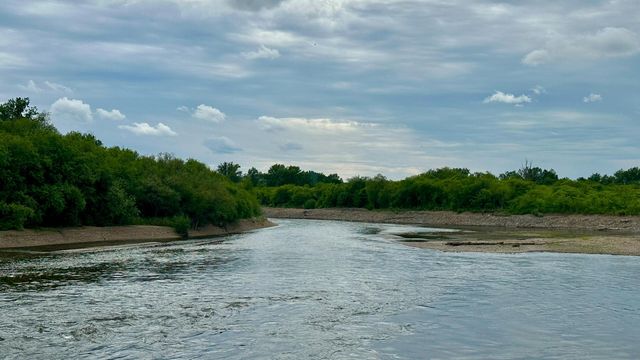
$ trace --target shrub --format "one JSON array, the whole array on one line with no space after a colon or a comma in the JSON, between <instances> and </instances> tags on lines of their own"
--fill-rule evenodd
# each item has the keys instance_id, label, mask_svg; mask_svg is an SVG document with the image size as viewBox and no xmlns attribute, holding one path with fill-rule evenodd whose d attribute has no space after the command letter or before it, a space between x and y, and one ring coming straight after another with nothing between
<instances>
[{"instance_id":1,"label":"shrub","mask_svg":"<svg viewBox=\"0 0 640 360\"><path fill-rule=\"evenodd\" d=\"M8 204L0 202L0 230L22 230L25 224L34 214L33 209L27 207L22 205L12 203Z\"/></svg>"},{"instance_id":2,"label":"shrub","mask_svg":"<svg viewBox=\"0 0 640 360\"><path fill-rule=\"evenodd\" d=\"M316 201L313 199L308 199L304 204L304 209L312 209L316 208Z\"/></svg>"}]
</instances>

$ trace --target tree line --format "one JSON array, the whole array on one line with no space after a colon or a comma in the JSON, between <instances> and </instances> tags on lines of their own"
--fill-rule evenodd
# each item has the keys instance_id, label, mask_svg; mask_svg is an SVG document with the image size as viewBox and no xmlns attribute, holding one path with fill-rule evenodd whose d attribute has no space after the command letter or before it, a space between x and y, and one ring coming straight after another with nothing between
<instances>
[{"instance_id":1,"label":"tree line","mask_svg":"<svg viewBox=\"0 0 640 360\"><path fill-rule=\"evenodd\" d=\"M96 225L119 225L141 223L171 225L184 234L191 228L207 224L225 225L239 219L260 215L260 207L254 194L192 158L185 161L166 154L155 156L142 156L134 151L117 147L106 147L92 135L73 132L62 136L49 122L46 114L31 106L28 98L16 98L0 105L0 229L20 229L24 227Z\"/></svg>"},{"instance_id":2,"label":"tree line","mask_svg":"<svg viewBox=\"0 0 640 360\"><path fill-rule=\"evenodd\" d=\"M272 175L271 181L254 181L250 172L243 175L236 164L225 162L224 167L235 166L237 181L253 192L262 205L274 207L322 208L333 207L350 207L374 209L399 209L498 212L517 214L573 213L578 214L614 214L623 215L640 214L640 168L636 167L603 176L595 174L587 178L572 179L560 178L554 170L536 167L527 161L520 169L506 172L497 176L487 172L473 173L463 168L444 168L432 170L397 181L390 180L381 175L373 177L356 177L343 181L336 177L336 181L318 181L311 183L304 182L306 172L296 167L277 164L271 167L266 174L259 173L259 179ZM280 169L290 169L297 177L281 175ZM317 179L327 179L320 174Z\"/></svg>"}]
</instances>

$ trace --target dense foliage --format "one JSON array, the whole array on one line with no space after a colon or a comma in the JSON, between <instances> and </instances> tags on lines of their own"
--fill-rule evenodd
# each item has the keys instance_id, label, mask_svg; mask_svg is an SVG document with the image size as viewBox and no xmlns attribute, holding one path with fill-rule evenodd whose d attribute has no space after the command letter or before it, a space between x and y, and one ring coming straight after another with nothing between
<instances>
[{"instance_id":1,"label":"dense foliage","mask_svg":"<svg viewBox=\"0 0 640 360\"><path fill-rule=\"evenodd\" d=\"M262 204L267 206L316 208L335 207L360 207L372 209L403 209L499 212L518 214L569 213L592 214L640 214L640 168L617 171L613 176L594 175L588 179L559 179L554 170L546 170L526 164L522 169L495 176L489 173L472 173L466 169L444 168L430 171L399 181L390 181L380 175L372 178L356 177L344 183L320 183L313 186L301 186L290 184L274 187L260 186L253 189Z\"/></svg>"},{"instance_id":2,"label":"dense foliage","mask_svg":"<svg viewBox=\"0 0 640 360\"><path fill-rule=\"evenodd\" d=\"M140 223L159 223L173 225L184 233L187 227L197 227L208 223L223 225L239 219L259 215L259 205L252 194L200 162L193 160L184 161L168 155L153 157L142 156L131 150L104 146L92 135L73 132L62 136L47 121L47 116L29 105L28 99L17 98L0 105L0 229L15 229L44 226L109 225Z\"/></svg>"}]
</instances>

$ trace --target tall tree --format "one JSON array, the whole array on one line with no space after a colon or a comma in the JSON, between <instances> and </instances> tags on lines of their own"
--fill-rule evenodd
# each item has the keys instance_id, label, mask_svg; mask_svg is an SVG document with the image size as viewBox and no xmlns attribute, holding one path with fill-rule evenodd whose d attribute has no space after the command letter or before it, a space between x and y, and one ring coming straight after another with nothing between
<instances>
[{"instance_id":1,"label":"tall tree","mask_svg":"<svg viewBox=\"0 0 640 360\"><path fill-rule=\"evenodd\" d=\"M240 165L236 164L232 162L224 162L217 166L217 172L231 180L232 182L236 183L240 181L242 176L242 172L240 170Z\"/></svg>"}]
</instances>

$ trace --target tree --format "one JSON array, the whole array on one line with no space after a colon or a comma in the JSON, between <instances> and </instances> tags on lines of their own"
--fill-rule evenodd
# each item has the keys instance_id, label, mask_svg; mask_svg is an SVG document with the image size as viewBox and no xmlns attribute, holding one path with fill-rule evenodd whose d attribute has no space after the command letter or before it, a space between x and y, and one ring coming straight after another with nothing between
<instances>
[{"instance_id":1,"label":"tree","mask_svg":"<svg viewBox=\"0 0 640 360\"><path fill-rule=\"evenodd\" d=\"M250 182L250 186L253 186L264 185L264 175L258 171L255 167L251 167L247 172L245 176L246 181Z\"/></svg>"},{"instance_id":2,"label":"tree","mask_svg":"<svg viewBox=\"0 0 640 360\"><path fill-rule=\"evenodd\" d=\"M534 167L532 162L525 160L525 164L521 168L516 171L508 171L500 175L499 177L501 180L514 179L521 179L534 182L538 184L549 185L555 183L559 178L555 170L551 169L549 170L538 167Z\"/></svg>"},{"instance_id":3,"label":"tree","mask_svg":"<svg viewBox=\"0 0 640 360\"><path fill-rule=\"evenodd\" d=\"M628 184L640 182L640 168L635 167L624 170L620 170L614 173L615 183L622 184Z\"/></svg>"},{"instance_id":4,"label":"tree","mask_svg":"<svg viewBox=\"0 0 640 360\"><path fill-rule=\"evenodd\" d=\"M240 165L236 164L232 162L224 162L217 166L217 172L226 177L233 182L236 183L240 182L242 175L240 170Z\"/></svg>"},{"instance_id":5,"label":"tree","mask_svg":"<svg viewBox=\"0 0 640 360\"><path fill-rule=\"evenodd\" d=\"M26 119L35 120L43 124L48 123L48 117L47 113L41 112L34 106L30 106L30 102L29 98L22 98L18 97L18 98L8 100L8 101L0 105L0 121L16 120L26 118Z\"/></svg>"}]
</instances>

